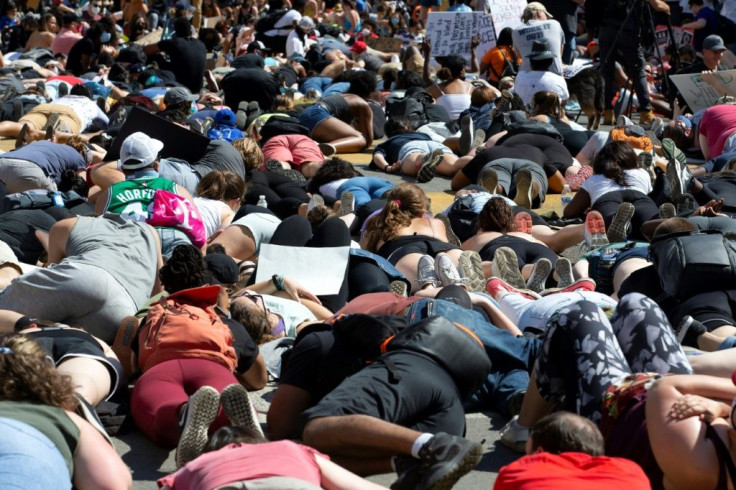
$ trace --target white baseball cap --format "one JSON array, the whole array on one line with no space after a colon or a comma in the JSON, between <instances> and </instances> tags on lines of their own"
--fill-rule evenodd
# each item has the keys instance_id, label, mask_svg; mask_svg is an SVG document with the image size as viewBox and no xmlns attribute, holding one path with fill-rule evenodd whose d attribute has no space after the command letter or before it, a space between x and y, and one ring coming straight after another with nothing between
<instances>
[{"instance_id":1,"label":"white baseball cap","mask_svg":"<svg viewBox=\"0 0 736 490\"><path fill-rule=\"evenodd\" d=\"M164 145L161 141L152 138L142 132L135 132L127 137L122 143L120 151L120 168L127 170L132 170L144 168L150 166L157 158Z\"/></svg>"}]
</instances>

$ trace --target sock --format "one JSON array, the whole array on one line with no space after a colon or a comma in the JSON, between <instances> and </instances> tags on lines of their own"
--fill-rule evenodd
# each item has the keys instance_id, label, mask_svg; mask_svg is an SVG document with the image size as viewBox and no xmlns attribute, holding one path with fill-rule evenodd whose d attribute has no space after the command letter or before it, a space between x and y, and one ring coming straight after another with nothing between
<instances>
[{"instance_id":1,"label":"sock","mask_svg":"<svg viewBox=\"0 0 736 490\"><path fill-rule=\"evenodd\" d=\"M529 428L523 425L518 422L518 418L516 418L512 420L513 425L515 429L520 430L526 429Z\"/></svg>"},{"instance_id":2,"label":"sock","mask_svg":"<svg viewBox=\"0 0 736 490\"><path fill-rule=\"evenodd\" d=\"M422 446L427 443L430 439L434 437L434 435L429 433L423 433L415 440L412 446L411 451L411 455L415 458L419 458L419 452Z\"/></svg>"}]
</instances>

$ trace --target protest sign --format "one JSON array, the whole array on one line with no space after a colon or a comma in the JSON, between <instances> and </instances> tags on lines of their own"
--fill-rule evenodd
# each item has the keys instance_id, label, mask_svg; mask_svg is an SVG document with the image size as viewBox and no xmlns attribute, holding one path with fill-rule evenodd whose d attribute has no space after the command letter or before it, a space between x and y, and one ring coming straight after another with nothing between
<instances>
[{"instance_id":1,"label":"protest sign","mask_svg":"<svg viewBox=\"0 0 736 490\"><path fill-rule=\"evenodd\" d=\"M526 0L487 0L489 5L496 36L498 35L503 28L508 27L514 28L522 23L521 18L523 11L527 4Z\"/></svg>"},{"instance_id":2,"label":"protest sign","mask_svg":"<svg viewBox=\"0 0 736 490\"><path fill-rule=\"evenodd\" d=\"M370 37L365 39L367 46L378 51L386 53L396 53L400 52L402 45L402 40L397 38L384 37L374 38Z\"/></svg>"},{"instance_id":3,"label":"protest sign","mask_svg":"<svg viewBox=\"0 0 736 490\"><path fill-rule=\"evenodd\" d=\"M481 42L476 51L476 56L478 60L489 50L495 46L496 40L492 20L490 16L480 12L445 12L437 13L431 12L428 17L426 32L427 38L432 42L432 57L445 56L451 54L460 54L469 59L470 55L470 42L472 37L480 36Z\"/></svg>"},{"instance_id":4,"label":"protest sign","mask_svg":"<svg viewBox=\"0 0 736 490\"><path fill-rule=\"evenodd\" d=\"M707 108L713 105L720 97L719 92L714 88L703 80L700 73L673 75L670 78L676 86L693 112ZM727 70L714 73L729 93L736 89L736 70Z\"/></svg>"},{"instance_id":5,"label":"protest sign","mask_svg":"<svg viewBox=\"0 0 736 490\"><path fill-rule=\"evenodd\" d=\"M163 28L160 28L133 42L133 44L137 44L143 46L145 46L153 44L157 44L162 38L163 32Z\"/></svg>"},{"instance_id":6,"label":"protest sign","mask_svg":"<svg viewBox=\"0 0 736 490\"><path fill-rule=\"evenodd\" d=\"M684 29L679 26L672 27L675 42L678 46L683 44L692 45L694 40L693 30L688 28ZM667 26L663 25L657 25L655 28L655 36L657 44L662 51L670 44L670 35Z\"/></svg>"}]
</instances>

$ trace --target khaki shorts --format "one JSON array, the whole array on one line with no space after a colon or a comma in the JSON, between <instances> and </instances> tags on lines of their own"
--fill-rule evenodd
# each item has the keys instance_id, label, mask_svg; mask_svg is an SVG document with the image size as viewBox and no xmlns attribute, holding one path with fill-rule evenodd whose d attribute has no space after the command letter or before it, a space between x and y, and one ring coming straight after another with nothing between
<instances>
[{"instance_id":1,"label":"khaki shorts","mask_svg":"<svg viewBox=\"0 0 736 490\"><path fill-rule=\"evenodd\" d=\"M59 130L66 133L75 134L80 134L83 128L81 120L72 108L63 105L49 104L40 104L32 109L26 114L19 119L19 123L28 123L34 126L35 129L40 130L46 124L48 116L54 113L58 113L60 118Z\"/></svg>"}]
</instances>

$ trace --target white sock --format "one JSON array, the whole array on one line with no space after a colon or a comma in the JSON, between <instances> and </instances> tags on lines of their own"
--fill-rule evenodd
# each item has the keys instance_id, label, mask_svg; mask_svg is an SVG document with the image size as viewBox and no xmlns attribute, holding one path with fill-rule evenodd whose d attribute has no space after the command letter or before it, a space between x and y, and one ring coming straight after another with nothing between
<instances>
[{"instance_id":1,"label":"white sock","mask_svg":"<svg viewBox=\"0 0 736 490\"><path fill-rule=\"evenodd\" d=\"M411 451L411 455L415 458L419 458L419 452L422 446L432 438L435 436L430 433L423 433L415 440L412 446Z\"/></svg>"},{"instance_id":2,"label":"white sock","mask_svg":"<svg viewBox=\"0 0 736 490\"><path fill-rule=\"evenodd\" d=\"M523 429L528 429L528 427L519 423L518 420L519 419L513 419L513 421L512 421L515 428L520 430Z\"/></svg>"}]
</instances>

